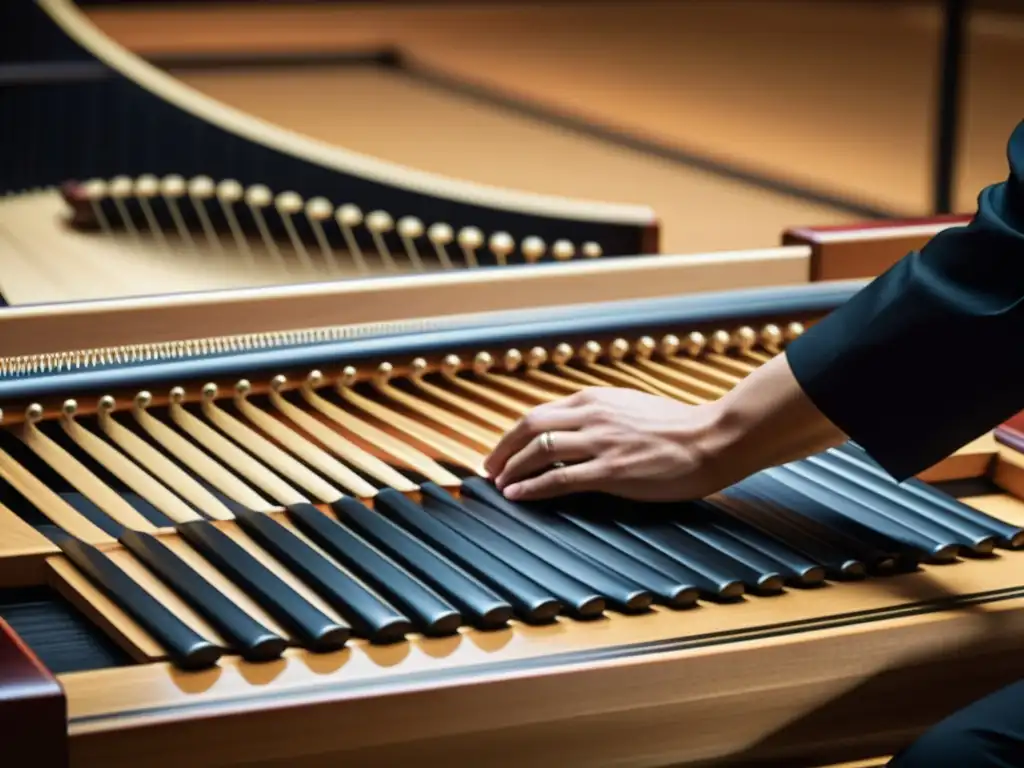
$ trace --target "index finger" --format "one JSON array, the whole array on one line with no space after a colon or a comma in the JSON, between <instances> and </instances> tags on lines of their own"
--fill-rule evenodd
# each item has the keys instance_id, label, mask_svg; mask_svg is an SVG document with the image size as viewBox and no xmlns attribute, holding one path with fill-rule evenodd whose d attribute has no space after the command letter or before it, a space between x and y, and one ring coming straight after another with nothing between
<instances>
[{"instance_id":1,"label":"index finger","mask_svg":"<svg viewBox=\"0 0 1024 768\"><path fill-rule=\"evenodd\" d=\"M492 479L499 475L510 458L522 450L536 437L545 431L569 431L576 430L583 426L583 413L566 401L556 401L538 406L529 412L521 419L502 437L484 462L484 468Z\"/></svg>"}]
</instances>

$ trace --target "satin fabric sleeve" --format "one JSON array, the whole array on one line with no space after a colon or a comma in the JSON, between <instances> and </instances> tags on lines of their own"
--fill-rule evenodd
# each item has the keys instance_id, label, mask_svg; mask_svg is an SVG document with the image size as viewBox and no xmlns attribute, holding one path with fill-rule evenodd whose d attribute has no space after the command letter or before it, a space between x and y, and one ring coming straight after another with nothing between
<instances>
[{"instance_id":1,"label":"satin fabric sleeve","mask_svg":"<svg viewBox=\"0 0 1024 768\"><path fill-rule=\"evenodd\" d=\"M942 231L918 251L910 253L790 345L786 357L803 390L828 419L861 446L897 480L903 480L935 464L965 444L1024 408L1024 121L1011 135L1008 147L1009 175L1007 181L985 188L979 196L977 212L969 224Z\"/></svg>"}]
</instances>

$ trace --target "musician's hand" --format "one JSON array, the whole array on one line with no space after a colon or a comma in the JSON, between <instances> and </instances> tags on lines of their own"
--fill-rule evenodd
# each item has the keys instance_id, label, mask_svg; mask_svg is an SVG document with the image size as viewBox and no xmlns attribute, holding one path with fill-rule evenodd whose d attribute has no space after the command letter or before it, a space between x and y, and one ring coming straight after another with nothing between
<instances>
[{"instance_id":1,"label":"musician's hand","mask_svg":"<svg viewBox=\"0 0 1024 768\"><path fill-rule=\"evenodd\" d=\"M636 390L599 387L587 389L564 399L536 407L503 437L485 463L485 469L508 498L518 500L539 499L586 491L605 492L642 501L666 501L700 497L719 490L727 483L715 469L709 447L715 442L717 414L715 405L690 406L668 398L651 395Z\"/></svg>"}]
</instances>

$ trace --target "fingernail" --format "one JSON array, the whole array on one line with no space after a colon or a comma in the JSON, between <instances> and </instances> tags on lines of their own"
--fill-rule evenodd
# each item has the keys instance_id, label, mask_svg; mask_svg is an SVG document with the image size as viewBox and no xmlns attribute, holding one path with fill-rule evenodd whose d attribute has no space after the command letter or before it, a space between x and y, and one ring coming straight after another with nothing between
<instances>
[{"instance_id":1,"label":"fingernail","mask_svg":"<svg viewBox=\"0 0 1024 768\"><path fill-rule=\"evenodd\" d=\"M521 492L521 487L515 484L503 489L504 496L509 499L513 499L518 498Z\"/></svg>"}]
</instances>

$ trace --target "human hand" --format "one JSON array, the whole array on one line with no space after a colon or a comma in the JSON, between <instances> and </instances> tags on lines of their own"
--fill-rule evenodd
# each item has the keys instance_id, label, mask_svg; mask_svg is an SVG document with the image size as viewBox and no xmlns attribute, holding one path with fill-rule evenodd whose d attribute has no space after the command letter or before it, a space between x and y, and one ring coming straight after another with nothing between
<instances>
[{"instance_id":1,"label":"human hand","mask_svg":"<svg viewBox=\"0 0 1024 768\"><path fill-rule=\"evenodd\" d=\"M696 406L630 389L595 387L534 408L502 438L485 462L484 468L509 500L536 500L580 492L603 492L640 501L665 501L698 498L718 491L727 484L715 468L712 446L716 443L719 414L715 404Z\"/></svg>"}]
</instances>

